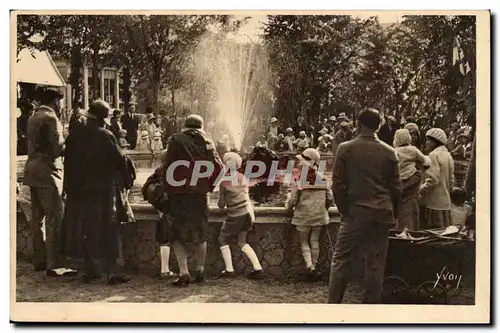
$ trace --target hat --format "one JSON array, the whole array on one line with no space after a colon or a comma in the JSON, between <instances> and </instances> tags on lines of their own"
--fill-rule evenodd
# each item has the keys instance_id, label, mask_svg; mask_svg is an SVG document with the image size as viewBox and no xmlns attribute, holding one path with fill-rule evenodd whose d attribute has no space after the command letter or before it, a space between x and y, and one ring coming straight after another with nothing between
<instances>
[{"instance_id":1,"label":"hat","mask_svg":"<svg viewBox=\"0 0 500 333\"><path fill-rule=\"evenodd\" d=\"M390 115L387 117L387 121L388 120L395 122L396 122L396 118L394 116Z\"/></svg>"},{"instance_id":2,"label":"hat","mask_svg":"<svg viewBox=\"0 0 500 333\"><path fill-rule=\"evenodd\" d=\"M432 138L445 145L447 144L447 137L445 131L440 128L430 128L426 133L426 137L428 137Z\"/></svg>"},{"instance_id":3,"label":"hat","mask_svg":"<svg viewBox=\"0 0 500 333\"><path fill-rule=\"evenodd\" d=\"M123 129L120 129L119 133L123 134L127 134L127 130Z\"/></svg>"},{"instance_id":4,"label":"hat","mask_svg":"<svg viewBox=\"0 0 500 333\"><path fill-rule=\"evenodd\" d=\"M331 121L337 121L336 117L334 116L332 116L328 119Z\"/></svg>"},{"instance_id":5,"label":"hat","mask_svg":"<svg viewBox=\"0 0 500 333\"><path fill-rule=\"evenodd\" d=\"M240 155L238 153L234 152L228 152L223 155L223 162L224 164L229 166L233 166L237 168L241 167L242 163L242 159Z\"/></svg>"},{"instance_id":6,"label":"hat","mask_svg":"<svg viewBox=\"0 0 500 333\"><path fill-rule=\"evenodd\" d=\"M199 115L195 114L190 114L186 119L184 125L186 128L199 129L203 128L203 124L204 124L203 118Z\"/></svg>"},{"instance_id":7,"label":"hat","mask_svg":"<svg viewBox=\"0 0 500 333\"><path fill-rule=\"evenodd\" d=\"M272 123L277 122L278 121L276 117L272 117L270 121Z\"/></svg>"},{"instance_id":8,"label":"hat","mask_svg":"<svg viewBox=\"0 0 500 333\"><path fill-rule=\"evenodd\" d=\"M343 127L349 127L350 125L348 122L344 121L340 123L340 126Z\"/></svg>"},{"instance_id":9,"label":"hat","mask_svg":"<svg viewBox=\"0 0 500 333\"><path fill-rule=\"evenodd\" d=\"M471 138L469 137L471 137L469 132L467 131L465 131L461 133L456 137L458 138L465 137L469 139Z\"/></svg>"},{"instance_id":10,"label":"hat","mask_svg":"<svg viewBox=\"0 0 500 333\"><path fill-rule=\"evenodd\" d=\"M299 134L299 136L306 136L306 132L304 131L300 131Z\"/></svg>"},{"instance_id":11,"label":"hat","mask_svg":"<svg viewBox=\"0 0 500 333\"><path fill-rule=\"evenodd\" d=\"M406 129L398 129L395 133L394 137L394 141L393 143L394 147L398 147L411 144L411 137L410 132Z\"/></svg>"},{"instance_id":12,"label":"hat","mask_svg":"<svg viewBox=\"0 0 500 333\"><path fill-rule=\"evenodd\" d=\"M318 150L313 148L306 148L301 154L297 155L296 156L297 159L302 162L306 164L311 166L319 162L320 158L320 154Z\"/></svg>"},{"instance_id":13,"label":"hat","mask_svg":"<svg viewBox=\"0 0 500 333\"><path fill-rule=\"evenodd\" d=\"M340 114L339 112L338 118L341 119L342 118L343 119L347 118L346 115L346 113L345 112L341 112Z\"/></svg>"},{"instance_id":14,"label":"hat","mask_svg":"<svg viewBox=\"0 0 500 333\"><path fill-rule=\"evenodd\" d=\"M292 133L293 131L293 129L289 127L290 128L288 128L284 131L287 133Z\"/></svg>"},{"instance_id":15,"label":"hat","mask_svg":"<svg viewBox=\"0 0 500 333\"><path fill-rule=\"evenodd\" d=\"M404 129L407 129L410 133L415 132L419 132L419 126L414 123L407 123L404 127Z\"/></svg>"},{"instance_id":16,"label":"hat","mask_svg":"<svg viewBox=\"0 0 500 333\"><path fill-rule=\"evenodd\" d=\"M146 120L149 121L156 118L154 114L150 113L149 113L147 114L146 115Z\"/></svg>"},{"instance_id":17,"label":"hat","mask_svg":"<svg viewBox=\"0 0 500 333\"><path fill-rule=\"evenodd\" d=\"M141 138L148 138L149 136L149 135L148 131L144 130L141 132Z\"/></svg>"},{"instance_id":18,"label":"hat","mask_svg":"<svg viewBox=\"0 0 500 333\"><path fill-rule=\"evenodd\" d=\"M154 138L161 137L161 133L159 131L155 131L153 136Z\"/></svg>"},{"instance_id":19,"label":"hat","mask_svg":"<svg viewBox=\"0 0 500 333\"><path fill-rule=\"evenodd\" d=\"M109 118L108 120L110 110L110 106L106 101L102 100L97 100L93 102L92 103L87 111L82 114L88 118L100 120L104 120L106 124L110 125Z\"/></svg>"}]
</instances>

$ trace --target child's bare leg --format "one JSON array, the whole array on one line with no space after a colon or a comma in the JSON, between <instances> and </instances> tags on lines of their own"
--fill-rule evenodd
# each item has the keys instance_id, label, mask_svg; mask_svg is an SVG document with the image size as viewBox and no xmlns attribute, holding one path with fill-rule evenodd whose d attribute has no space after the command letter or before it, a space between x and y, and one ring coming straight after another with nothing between
<instances>
[{"instance_id":1,"label":"child's bare leg","mask_svg":"<svg viewBox=\"0 0 500 333\"><path fill-rule=\"evenodd\" d=\"M179 275L188 275L189 273L187 261L187 252L183 245L177 241L175 241L174 243L173 241L173 246L176 258L178 263L179 269Z\"/></svg>"},{"instance_id":2,"label":"child's bare leg","mask_svg":"<svg viewBox=\"0 0 500 333\"><path fill-rule=\"evenodd\" d=\"M312 260L311 250L309 242L311 228L306 227L302 227L300 231L299 232L299 237L301 248L302 254L307 268L309 269L313 269L314 267Z\"/></svg>"},{"instance_id":3,"label":"child's bare leg","mask_svg":"<svg viewBox=\"0 0 500 333\"><path fill-rule=\"evenodd\" d=\"M319 239L322 228L320 227L313 227L311 231L310 238L311 255L312 261L313 266L316 267L319 256L320 248L319 243Z\"/></svg>"}]
</instances>

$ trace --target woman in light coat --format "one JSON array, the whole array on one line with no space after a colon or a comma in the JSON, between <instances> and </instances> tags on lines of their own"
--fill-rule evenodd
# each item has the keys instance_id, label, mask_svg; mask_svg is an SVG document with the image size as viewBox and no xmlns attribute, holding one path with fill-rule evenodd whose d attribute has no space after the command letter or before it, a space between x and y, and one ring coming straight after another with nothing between
<instances>
[{"instance_id":1,"label":"woman in light coat","mask_svg":"<svg viewBox=\"0 0 500 333\"><path fill-rule=\"evenodd\" d=\"M454 163L450 153L446 147L447 139L445 132L439 128L431 128L426 133L427 140L426 144L431 162L430 166L425 173L425 182L420 186L421 204L422 208L420 213L421 219L421 229L428 229L446 227L451 224L451 206L450 191L453 187L454 179Z\"/></svg>"}]
</instances>

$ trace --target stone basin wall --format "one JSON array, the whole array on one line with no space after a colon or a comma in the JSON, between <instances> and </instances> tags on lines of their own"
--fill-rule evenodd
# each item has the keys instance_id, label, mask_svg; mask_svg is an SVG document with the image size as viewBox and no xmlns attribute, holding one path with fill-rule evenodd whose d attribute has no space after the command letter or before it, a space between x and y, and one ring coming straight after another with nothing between
<instances>
[{"instance_id":1,"label":"stone basin wall","mask_svg":"<svg viewBox=\"0 0 500 333\"><path fill-rule=\"evenodd\" d=\"M295 275L305 271L305 266L302 258L298 234L284 208L262 208L256 207L256 222L253 230L248 236L248 242L254 249L263 267L269 275L279 278ZM159 245L155 237L158 215L155 209L148 205L137 204L132 206L138 222L122 224L121 228L123 251L124 266L129 270L147 274L159 273L160 267ZM209 231L208 250L206 262L206 271L210 276L222 272L224 266L217 239L222 222L225 216L225 212L217 208L211 208L209 216ZM320 241L321 249L318 266L323 272L328 270L340 218L335 209L330 209L331 223L322 231ZM33 254L32 241L32 234L25 215L19 210L17 216L17 254L25 258L31 258ZM239 272L249 272L252 268L248 260L235 245L231 245L234 267ZM172 250L170 260L172 267L176 266L174 255ZM190 256L189 261L191 268L195 264Z\"/></svg>"}]
</instances>

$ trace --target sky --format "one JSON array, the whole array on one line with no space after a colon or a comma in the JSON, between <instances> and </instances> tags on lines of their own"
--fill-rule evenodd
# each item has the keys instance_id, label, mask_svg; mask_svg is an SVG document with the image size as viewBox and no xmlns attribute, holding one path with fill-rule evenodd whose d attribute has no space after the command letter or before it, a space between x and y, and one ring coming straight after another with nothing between
<instances>
[{"instance_id":1,"label":"sky","mask_svg":"<svg viewBox=\"0 0 500 333\"><path fill-rule=\"evenodd\" d=\"M267 19L265 15L252 16L249 21L245 25L241 27L237 35L236 40L243 42L248 42L248 38L255 42L259 39L258 35L262 34L263 24ZM402 16L400 13L393 11L376 11L380 24L395 23L401 20ZM357 17L364 19L374 16L373 14L358 14ZM244 15L235 15L234 18L239 20L244 18Z\"/></svg>"}]
</instances>

